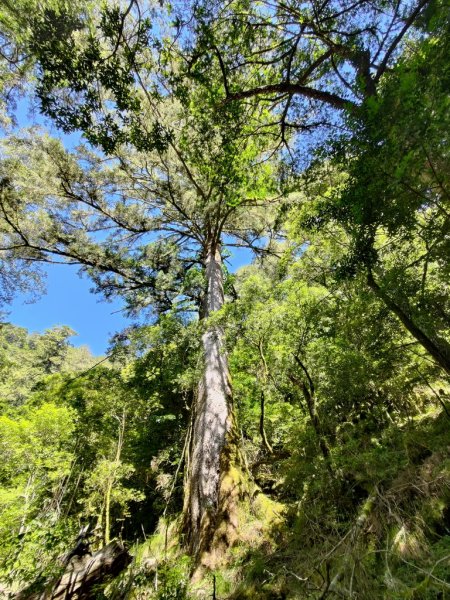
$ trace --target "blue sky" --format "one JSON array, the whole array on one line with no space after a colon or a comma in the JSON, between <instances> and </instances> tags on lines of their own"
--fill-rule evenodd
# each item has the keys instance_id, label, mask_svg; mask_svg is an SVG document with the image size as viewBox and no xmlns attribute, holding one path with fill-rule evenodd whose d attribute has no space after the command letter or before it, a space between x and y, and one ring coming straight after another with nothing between
<instances>
[{"instance_id":1,"label":"blue sky","mask_svg":"<svg viewBox=\"0 0 450 600\"><path fill-rule=\"evenodd\" d=\"M47 265L46 270L47 293L37 301L31 304L27 303L27 297L18 295L10 306L5 308L8 313L7 320L18 326L25 327L31 331L42 331L55 325L69 325L78 335L71 340L74 345L88 345L95 355L105 354L110 336L121 330L132 322L121 313L122 305L119 299L113 302L103 302L101 296L90 292L93 283L86 277L80 278L77 273L79 268L68 265ZM19 127L25 127L37 124L46 126L54 136L62 137L67 148L72 148L80 142L80 135L61 136L51 125L35 113L31 113L28 104L24 101L19 103L16 115ZM233 271L252 260L249 250L233 249L233 254L227 266Z\"/></svg>"},{"instance_id":2,"label":"blue sky","mask_svg":"<svg viewBox=\"0 0 450 600\"><path fill-rule=\"evenodd\" d=\"M86 277L80 278L77 273L78 268L70 265L48 265L46 269L47 275L47 293L41 297L38 301L31 304L26 303L27 297L19 295L7 309L9 313L7 320L17 325L25 327L31 331L42 331L55 325L68 325L79 334L71 340L74 345L88 345L95 355L104 354L108 345L108 341L112 334L121 330L132 322L121 313L122 303L118 300L111 302L105 302L100 295L91 293L92 282ZM243 249L236 251L230 261L229 267L234 270L245 264L249 263L251 259L249 251Z\"/></svg>"},{"instance_id":3,"label":"blue sky","mask_svg":"<svg viewBox=\"0 0 450 600\"><path fill-rule=\"evenodd\" d=\"M26 328L32 331L42 331L55 325L68 325L79 334L71 340L74 345L87 344L95 355L104 354L107 347L109 337L114 333L124 328L130 322L118 311L121 307L120 302L108 303L101 300L100 296L90 292L91 283L85 276L82 280L77 274L77 268L69 265L48 265L46 269L47 274L46 283L48 292L37 301L30 304L26 303L28 297L19 295L7 309L9 313L8 320L15 324Z\"/></svg>"}]
</instances>

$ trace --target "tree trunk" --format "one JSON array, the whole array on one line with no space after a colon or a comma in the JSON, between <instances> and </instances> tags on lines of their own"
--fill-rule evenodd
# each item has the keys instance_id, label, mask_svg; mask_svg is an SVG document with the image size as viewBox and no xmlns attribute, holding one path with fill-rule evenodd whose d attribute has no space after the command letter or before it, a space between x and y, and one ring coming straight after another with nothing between
<instances>
[{"instance_id":1,"label":"tree trunk","mask_svg":"<svg viewBox=\"0 0 450 600\"><path fill-rule=\"evenodd\" d=\"M259 429L261 437L262 444L264 448L269 454L273 454L273 450L268 440L265 429L265 396L264 389L261 389L260 400L260 414Z\"/></svg>"},{"instance_id":2,"label":"tree trunk","mask_svg":"<svg viewBox=\"0 0 450 600\"><path fill-rule=\"evenodd\" d=\"M368 285L373 291L398 318L409 332L428 352L440 366L444 369L447 374L450 374L450 346L444 339L431 339L414 321L379 285L375 280L371 271L369 269L367 280Z\"/></svg>"},{"instance_id":3,"label":"tree trunk","mask_svg":"<svg viewBox=\"0 0 450 600\"><path fill-rule=\"evenodd\" d=\"M261 338L258 345L261 360L262 364L262 380L261 384L260 407L260 419L259 428L262 442L263 446L269 454L273 454L273 450L268 440L265 429L265 389L267 386L269 376L269 372L263 349L263 342Z\"/></svg>"},{"instance_id":4,"label":"tree trunk","mask_svg":"<svg viewBox=\"0 0 450 600\"><path fill-rule=\"evenodd\" d=\"M311 423L316 434L321 452L325 460L325 463L330 473L332 473L331 465L329 461L330 457L330 451L326 439L324 429L317 413L315 394L315 386L307 368L297 355L293 355L295 360L306 376L309 385L307 385L292 374L288 375L291 381L298 386L302 390L306 403Z\"/></svg>"},{"instance_id":5,"label":"tree trunk","mask_svg":"<svg viewBox=\"0 0 450 600\"><path fill-rule=\"evenodd\" d=\"M111 517L111 499L114 483L115 485L118 470L120 465L121 454L123 446L126 420L126 414L124 410L121 418L115 417L119 422L119 428L118 439L115 458L114 460L112 472L108 476L105 498L105 520L104 541L107 546L111 540L111 527L110 523Z\"/></svg>"},{"instance_id":6,"label":"tree trunk","mask_svg":"<svg viewBox=\"0 0 450 600\"><path fill-rule=\"evenodd\" d=\"M207 324L202 339L204 358L204 371L192 409L192 430L187 461L184 507L185 528L191 553L198 558L220 552L220 547L229 546L236 536L236 506L240 491L238 436L233 412L232 391L227 357L223 341L223 332L221 327L215 324ZM222 263L219 246L209 245L205 262L206 292L202 318L206 319L223 306L224 298Z\"/></svg>"}]
</instances>

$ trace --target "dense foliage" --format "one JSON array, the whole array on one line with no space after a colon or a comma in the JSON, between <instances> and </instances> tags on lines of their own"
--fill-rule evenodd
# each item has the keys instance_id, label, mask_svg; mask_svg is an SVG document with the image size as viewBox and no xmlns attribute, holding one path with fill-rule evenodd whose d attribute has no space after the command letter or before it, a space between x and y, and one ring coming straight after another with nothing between
<instances>
[{"instance_id":1,"label":"dense foliage","mask_svg":"<svg viewBox=\"0 0 450 600\"><path fill-rule=\"evenodd\" d=\"M117 540L131 552L132 564L116 577L101 579L89 593L92 598L202 598L280 600L284 598L443 599L450 594L450 348L449 235L450 230L448 6L437 1L280 2L178 3L168 6L139 1L104 3L20 0L0 8L0 95L6 128L0 155L0 301L7 304L18 291L42 292L41 263L64 262L79 265L106 299L120 295L129 314L145 316L145 322L115 334L105 359L70 344L71 329L59 326L38 335L4 321L0 326L0 595L25 598L52 586L75 559L69 555L85 531L82 553L99 551ZM83 134L76 150L38 128L14 129L14 100L27 92L62 131ZM235 247L252 250L254 261L231 274L225 262ZM207 496L199 474L214 473L213 495ZM203 500L197 532L190 507ZM213 461L205 471L198 452Z\"/></svg>"}]
</instances>

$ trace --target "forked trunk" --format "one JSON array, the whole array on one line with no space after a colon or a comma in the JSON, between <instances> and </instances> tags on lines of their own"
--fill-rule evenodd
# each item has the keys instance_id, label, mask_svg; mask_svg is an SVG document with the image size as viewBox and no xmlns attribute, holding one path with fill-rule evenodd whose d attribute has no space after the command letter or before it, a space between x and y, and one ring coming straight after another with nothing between
<instances>
[{"instance_id":1,"label":"forked trunk","mask_svg":"<svg viewBox=\"0 0 450 600\"><path fill-rule=\"evenodd\" d=\"M227 546L232 542L236 527L235 507L239 492L238 446L233 409L231 384L227 356L224 346L222 328L216 324L208 324L202 338L204 357L204 372L192 410L191 437L187 463L184 507L185 525L191 553L197 557L216 551L223 545ZM206 290L204 310L202 317L206 319L223 306L224 298L222 263L219 247L210 247L205 262Z\"/></svg>"}]
</instances>

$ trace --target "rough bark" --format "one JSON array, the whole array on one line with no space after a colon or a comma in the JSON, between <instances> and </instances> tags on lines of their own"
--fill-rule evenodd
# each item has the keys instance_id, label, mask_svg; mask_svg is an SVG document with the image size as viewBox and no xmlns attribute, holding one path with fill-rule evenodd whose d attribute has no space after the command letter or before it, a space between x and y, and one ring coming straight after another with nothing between
<instances>
[{"instance_id":1,"label":"rough bark","mask_svg":"<svg viewBox=\"0 0 450 600\"><path fill-rule=\"evenodd\" d=\"M202 337L204 357L204 372L192 409L191 437L187 463L184 511L186 532L191 553L199 558L203 555L208 555L222 545L228 546L232 543L237 525L235 510L240 486L238 463L238 439L233 411L232 391L228 364L221 327L215 324L209 324ZM219 247L210 245L205 260L206 292L202 318L206 319L223 306L224 298L222 263Z\"/></svg>"},{"instance_id":2,"label":"rough bark","mask_svg":"<svg viewBox=\"0 0 450 600\"><path fill-rule=\"evenodd\" d=\"M433 339L424 332L414 321L380 286L375 280L372 273L368 271L367 282L369 286L373 291L397 317L414 338L422 345L440 366L444 369L447 374L450 374L450 346L444 339Z\"/></svg>"}]
</instances>

